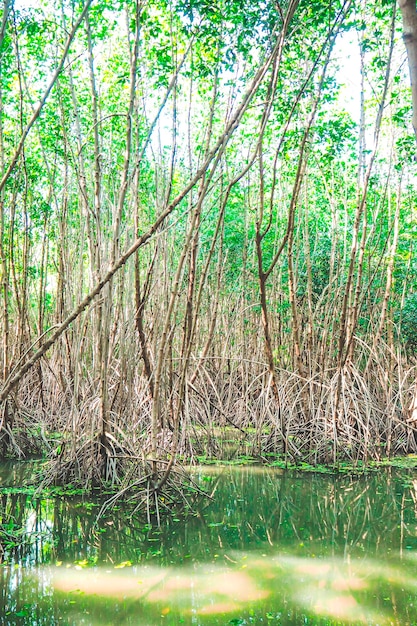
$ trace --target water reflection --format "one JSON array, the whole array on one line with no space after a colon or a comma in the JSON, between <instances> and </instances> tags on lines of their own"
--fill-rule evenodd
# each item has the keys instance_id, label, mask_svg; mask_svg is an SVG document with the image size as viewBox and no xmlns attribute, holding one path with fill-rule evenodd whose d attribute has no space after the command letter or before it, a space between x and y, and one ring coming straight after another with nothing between
<instances>
[{"instance_id":1,"label":"water reflection","mask_svg":"<svg viewBox=\"0 0 417 626\"><path fill-rule=\"evenodd\" d=\"M214 500L184 517L170 517L164 521L161 529L149 528L144 519L121 510L110 512L97 523L98 506L75 501L52 500L30 503L27 498L14 494L3 494L1 501L2 540L4 565L0 570L0 623L5 625L104 624L194 624L201 625L250 624L411 624L417 622L417 529L415 480L411 474L380 472L372 476L357 478L300 475L246 469L225 471L219 475L199 471L197 478L201 485L218 483ZM16 547L12 537L21 537Z\"/></svg>"}]
</instances>

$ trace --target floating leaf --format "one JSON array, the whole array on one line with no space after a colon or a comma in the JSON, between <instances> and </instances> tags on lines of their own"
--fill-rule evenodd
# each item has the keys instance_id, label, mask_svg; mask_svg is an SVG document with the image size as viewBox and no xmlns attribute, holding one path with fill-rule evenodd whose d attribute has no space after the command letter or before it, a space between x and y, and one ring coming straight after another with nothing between
<instances>
[{"instance_id":1,"label":"floating leaf","mask_svg":"<svg viewBox=\"0 0 417 626\"><path fill-rule=\"evenodd\" d=\"M119 564L114 566L114 569L121 569L125 567L130 567L132 566L132 562L128 560L123 562L122 562Z\"/></svg>"}]
</instances>

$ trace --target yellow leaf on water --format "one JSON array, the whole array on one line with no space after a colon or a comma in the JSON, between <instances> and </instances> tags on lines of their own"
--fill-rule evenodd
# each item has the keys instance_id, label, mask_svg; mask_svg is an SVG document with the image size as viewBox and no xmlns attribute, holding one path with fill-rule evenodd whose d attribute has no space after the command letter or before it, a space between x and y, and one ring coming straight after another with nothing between
<instances>
[{"instance_id":1,"label":"yellow leaf on water","mask_svg":"<svg viewBox=\"0 0 417 626\"><path fill-rule=\"evenodd\" d=\"M132 566L132 562L130 561L124 561L119 564L114 566L114 569L120 569L125 567L129 567Z\"/></svg>"}]
</instances>

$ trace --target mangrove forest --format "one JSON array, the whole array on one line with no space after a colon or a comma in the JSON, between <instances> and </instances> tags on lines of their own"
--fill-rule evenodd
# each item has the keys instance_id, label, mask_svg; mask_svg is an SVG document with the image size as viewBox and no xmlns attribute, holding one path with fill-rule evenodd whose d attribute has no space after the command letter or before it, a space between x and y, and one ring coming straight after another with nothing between
<instances>
[{"instance_id":1,"label":"mangrove forest","mask_svg":"<svg viewBox=\"0 0 417 626\"><path fill-rule=\"evenodd\" d=\"M417 453L417 175L413 99L417 102L415 47L417 16L415 2L382 0L119 0L3 0L0 33L0 452L3 459L45 459L45 484L77 485L86 489L105 487L120 492L133 487L143 502L181 483L182 466L217 459L254 458L293 466L366 463Z\"/></svg>"}]
</instances>

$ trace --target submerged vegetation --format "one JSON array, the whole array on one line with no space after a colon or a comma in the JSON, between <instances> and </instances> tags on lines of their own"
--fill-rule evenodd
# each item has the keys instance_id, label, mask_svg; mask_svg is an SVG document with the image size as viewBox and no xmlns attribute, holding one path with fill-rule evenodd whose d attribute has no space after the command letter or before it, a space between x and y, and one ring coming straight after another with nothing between
<instances>
[{"instance_id":1,"label":"submerged vegetation","mask_svg":"<svg viewBox=\"0 0 417 626\"><path fill-rule=\"evenodd\" d=\"M45 482L88 487L104 485L119 492L130 486L145 495L178 489L172 470L179 458L189 462L242 455L282 459L283 464L357 464L416 452L417 394L416 149L412 126L412 107L400 13L393 2L342 0L333 1L163 0L4 2L0 34L0 372L0 452L3 458L37 455L49 460Z\"/></svg>"}]
</instances>

